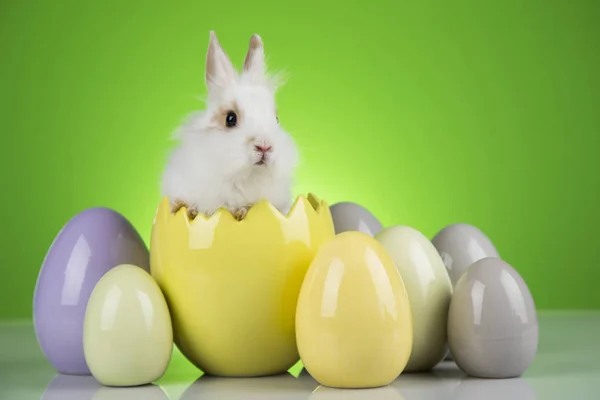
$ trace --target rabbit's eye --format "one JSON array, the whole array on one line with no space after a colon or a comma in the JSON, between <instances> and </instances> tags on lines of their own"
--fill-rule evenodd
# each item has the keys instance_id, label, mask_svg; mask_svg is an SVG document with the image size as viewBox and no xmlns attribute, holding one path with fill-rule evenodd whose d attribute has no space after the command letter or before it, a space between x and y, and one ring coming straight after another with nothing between
<instances>
[{"instance_id":1,"label":"rabbit's eye","mask_svg":"<svg viewBox=\"0 0 600 400\"><path fill-rule=\"evenodd\" d=\"M276 120L279 125L279 120L278 116L276 116Z\"/></svg>"},{"instance_id":2,"label":"rabbit's eye","mask_svg":"<svg viewBox=\"0 0 600 400\"><path fill-rule=\"evenodd\" d=\"M230 110L227 114L226 119L226 126L228 127L232 127L236 126L237 122L237 116L235 112L231 111Z\"/></svg>"}]
</instances>

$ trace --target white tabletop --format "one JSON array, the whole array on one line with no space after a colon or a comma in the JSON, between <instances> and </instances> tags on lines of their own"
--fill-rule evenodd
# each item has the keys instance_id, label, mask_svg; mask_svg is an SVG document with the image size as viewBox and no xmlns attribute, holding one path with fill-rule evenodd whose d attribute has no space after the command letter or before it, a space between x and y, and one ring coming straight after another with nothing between
<instances>
[{"instance_id":1,"label":"white tabletop","mask_svg":"<svg viewBox=\"0 0 600 400\"><path fill-rule=\"evenodd\" d=\"M266 399L326 400L335 399L402 400L466 399L505 400L571 400L600 399L600 311L584 311L564 312L540 312L540 347L534 363L521 378L498 380L485 380L467 377L453 362L443 362L428 374L403 374L391 385L385 388L357 390L339 390L322 387L305 372L297 378L288 374L273 377L245 379L202 377L179 353L175 353L168 371L160 381L151 386L119 389L102 387L91 377L62 376L57 374L41 354L30 322L5 322L0 324L0 399L84 400L113 399L155 400Z\"/></svg>"}]
</instances>

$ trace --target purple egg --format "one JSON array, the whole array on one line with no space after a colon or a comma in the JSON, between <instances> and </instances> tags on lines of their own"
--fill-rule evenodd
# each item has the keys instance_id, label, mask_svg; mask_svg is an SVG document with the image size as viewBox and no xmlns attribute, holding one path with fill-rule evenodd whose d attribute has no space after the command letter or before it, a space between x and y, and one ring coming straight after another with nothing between
<instances>
[{"instance_id":1,"label":"purple egg","mask_svg":"<svg viewBox=\"0 0 600 400\"><path fill-rule=\"evenodd\" d=\"M149 272L149 252L141 237L129 221L120 214L108 208L90 208L73 217L62 229L52 244L44 260L36 283L33 306L34 324L37 339L43 353L58 372L70 375L91 375L84 357L83 338L83 324L87 303L93 289L101 277L112 268L121 264L130 264L138 266Z\"/></svg>"}]
</instances>

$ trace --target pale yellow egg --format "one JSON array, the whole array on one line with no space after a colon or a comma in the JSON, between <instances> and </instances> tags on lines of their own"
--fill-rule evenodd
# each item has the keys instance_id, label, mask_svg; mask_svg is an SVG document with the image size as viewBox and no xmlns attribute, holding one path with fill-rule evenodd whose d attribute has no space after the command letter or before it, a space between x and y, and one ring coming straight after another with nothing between
<instances>
[{"instance_id":1,"label":"pale yellow egg","mask_svg":"<svg viewBox=\"0 0 600 400\"><path fill-rule=\"evenodd\" d=\"M306 275L299 295L296 316L296 336L300 355L305 368L321 385L338 388L363 388L385 386L391 383L402 373L410 356L413 341L411 311L404 283L393 261L382 245L367 234L349 231L339 234L320 248Z\"/></svg>"},{"instance_id":2,"label":"pale yellow egg","mask_svg":"<svg viewBox=\"0 0 600 400\"><path fill-rule=\"evenodd\" d=\"M171 319L165 299L158 285L148 273L139 267L131 265L121 265L112 269L101 278L92 292L86 308L83 337L85 359L92 374L100 384L108 386L136 386L151 383L159 379L164 373L169 363L173 347L173 340Z\"/></svg>"}]
</instances>

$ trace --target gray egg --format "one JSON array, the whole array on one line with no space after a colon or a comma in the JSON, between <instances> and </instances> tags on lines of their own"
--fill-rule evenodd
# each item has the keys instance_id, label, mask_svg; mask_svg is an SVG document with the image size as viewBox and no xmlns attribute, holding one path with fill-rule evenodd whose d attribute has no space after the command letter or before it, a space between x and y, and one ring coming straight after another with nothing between
<instances>
[{"instance_id":1,"label":"gray egg","mask_svg":"<svg viewBox=\"0 0 600 400\"><path fill-rule=\"evenodd\" d=\"M488 237L479 229L468 224L460 223L447 226L434 236L432 242L440 254L448 272L454 287L457 281L467 268L475 262L483 258L490 257L500 258L496 249ZM452 355L449 351L444 359L448 361L453 361Z\"/></svg>"},{"instance_id":2,"label":"gray egg","mask_svg":"<svg viewBox=\"0 0 600 400\"><path fill-rule=\"evenodd\" d=\"M493 257L500 258L496 249L488 237L479 229L471 225L462 223L447 226L434 236L432 242L440 254L454 286L466 269L475 262L483 258Z\"/></svg>"},{"instance_id":3,"label":"gray egg","mask_svg":"<svg viewBox=\"0 0 600 400\"><path fill-rule=\"evenodd\" d=\"M357 204L349 202L343 202L332 205L330 208L336 234L337 234L347 231L358 231L374 236L382 230L383 228L382 224L367 210L363 207Z\"/></svg>"},{"instance_id":4,"label":"gray egg","mask_svg":"<svg viewBox=\"0 0 600 400\"><path fill-rule=\"evenodd\" d=\"M454 360L460 369L471 376L481 378L508 378L521 376L533 361L538 348L539 332L537 313L533 298L526 284L518 272L506 262L497 258L484 258L474 263L459 279L450 303L448 319L448 343Z\"/></svg>"}]
</instances>

